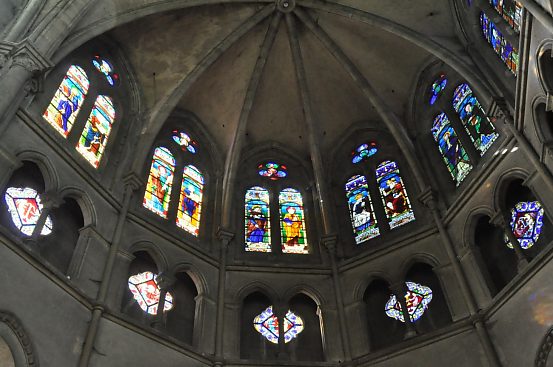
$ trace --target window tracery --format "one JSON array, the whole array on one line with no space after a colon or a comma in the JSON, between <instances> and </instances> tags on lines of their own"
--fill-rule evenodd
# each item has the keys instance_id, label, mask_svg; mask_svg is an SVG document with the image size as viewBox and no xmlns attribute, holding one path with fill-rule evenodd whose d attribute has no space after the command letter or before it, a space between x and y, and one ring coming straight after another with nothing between
<instances>
[{"instance_id":1,"label":"window tracery","mask_svg":"<svg viewBox=\"0 0 553 367\"><path fill-rule=\"evenodd\" d=\"M526 250L535 245L539 238L542 230L544 218L544 210L539 201L531 201L529 202L520 202L511 209L511 215L510 226L513 233L518 240L522 249ZM505 242L509 248L513 249L513 244L509 242L507 236L505 236Z\"/></svg>"},{"instance_id":2,"label":"window tracery","mask_svg":"<svg viewBox=\"0 0 553 367\"><path fill-rule=\"evenodd\" d=\"M115 85L119 79L119 74L115 73L112 64L107 60L99 55L95 55L92 62L97 71L103 74L110 86L115 86Z\"/></svg>"},{"instance_id":3,"label":"window tracery","mask_svg":"<svg viewBox=\"0 0 553 367\"><path fill-rule=\"evenodd\" d=\"M517 1L511 0L489 0L490 3L496 10L505 20L514 31L519 33L522 20L522 4Z\"/></svg>"},{"instance_id":4,"label":"window tracery","mask_svg":"<svg viewBox=\"0 0 553 367\"><path fill-rule=\"evenodd\" d=\"M377 166L376 171L377 182L385 210L389 223L391 229L401 226L415 220L414 213L402 179L396 162L392 161L385 161Z\"/></svg>"},{"instance_id":5,"label":"window tracery","mask_svg":"<svg viewBox=\"0 0 553 367\"><path fill-rule=\"evenodd\" d=\"M380 231L378 227L378 223L376 219L372 202L366 177L362 175L357 175L350 178L346 184L345 188L347 201L354 233L356 244L360 244L368 240L380 235Z\"/></svg>"},{"instance_id":6,"label":"window tracery","mask_svg":"<svg viewBox=\"0 0 553 367\"><path fill-rule=\"evenodd\" d=\"M292 253L295 254L309 254L306 232L305 231L305 224L303 202L302 196L300 192L292 188L288 188L281 191L279 195L279 203L281 219L281 230L282 252L286 254Z\"/></svg>"},{"instance_id":7,"label":"window tracery","mask_svg":"<svg viewBox=\"0 0 553 367\"><path fill-rule=\"evenodd\" d=\"M406 282L408 290L404 296L407 307L407 312L412 322L414 322L420 319L428 308L430 303L432 300L432 290L428 287L412 282ZM388 316L402 322L406 322L403 314L401 304L397 299L396 295L392 295L386 304L385 311Z\"/></svg>"},{"instance_id":8,"label":"window tracery","mask_svg":"<svg viewBox=\"0 0 553 367\"><path fill-rule=\"evenodd\" d=\"M137 303L144 312L153 315L157 315L161 296L161 292L157 280L157 276L151 272L148 271L131 276L128 281L128 287L134 298ZM164 312L170 311L173 307L173 297L168 291L165 295L163 311Z\"/></svg>"},{"instance_id":9,"label":"window tracery","mask_svg":"<svg viewBox=\"0 0 553 367\"><path fill-rule=\"evenodd\" d=\"M17 229L23 234L30 237L39 223L39 219L43 210L43 206L41 202L40 196L37 191L31 188L21 188L11 187L6 190L5 199L8 206L8 210L11 216L13 222ZM53 229L53 223L51 217L48 215L41 230L40 234L44 236L51 234Z\"/></svg>"},{"instance_id":10,"label":"window tracery","mask_svg":"<svg viewBox=\"0 0 553 367\"><path fill-rule=\"evenodd\" d=\"M447 85L448 80L447 79L445 75L446 74L441 74L438 79L435 80L431 87L431 92L430 105L434 105L438 99L443 93Z\"/></svg>"},{"instance_id":11,"label":"window tracery","mask_svg":"<svg viewBox=\"0 0 553 367\"><path fill-rule=\"evenodd\" d=\"M279 341L279 335L280 329L279 320L273 312L273 306L270 306L260 314L254 318L253 322L254 328L270 342L277 345ZM284 334L284 343L289 343L299 335L304 329L304 323L301 317L289 310L288 311L283 320Z\"/></svg>"}]
</instances>

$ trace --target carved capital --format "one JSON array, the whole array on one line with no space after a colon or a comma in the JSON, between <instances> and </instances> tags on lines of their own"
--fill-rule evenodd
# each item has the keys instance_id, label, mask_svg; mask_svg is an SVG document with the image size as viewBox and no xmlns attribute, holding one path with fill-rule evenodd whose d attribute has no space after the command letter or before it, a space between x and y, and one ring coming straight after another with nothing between
<instances>
[{"instance_id":1,"label":"carved capital","mask_svg":"<svg viewBox=\"0 0 553 367\"><path fill-rule=\"evenodd\" d=\"M489 223L495 226L507 231L510 230L508 221L504 214L500 211L498 211L490 218Z\"/></svg>"},{"instance_id":2,"label":"carved capital","mask_svg":"<svg viewBox=\"0 0 553 367\"><path fill-rule=\"evenodd\" d=\"M16 44L11 53L11 62L12 66L18 66L22 67L30 73L35 74L40 73L53 67L53 63L45 56L40 53L29 39L26 39Z\"/></svg>"},{"instance_id":3,"label":"carved capital","mask_svg":"<svg viewBox=\"0 0 553 367\"><path fill-rule=\"evenodd\" d=\"M15 43L11 42L0 42L0 69L1 69L7 64L9 57L10 54L15 45Z\"/></svg>"},{"instance_id":4,"label":"carved capital","mask_svg":"<svg viewBox=\"0 0 553 367\"><path fill-rule=\"evenodd\" d=\"M438 200L436 192L430 187L427 187L421 192L417 198L424 206L434 211L437 207L437 202Z\"/></svg>"},{"instance_id":5,"label":"carved capital","mask_svg":"<svg viewBox=\"0 0 553 367\"><path fill-rule=\"evenodd\" d=\"M321 243L327 250L331 255L336 255L337 248L338 238L336 234L329 234L331 235L326 235L321 238Z\"/></svg>"},{"instance_id":6,"label":"carved capital","mask_svg":"<svg viewBox=\"0 0 553 367\"><path fill-rule=\"evenodd\" d=\"M165 291L170 290L173 286L174 285L176 280L173 275L164 272L164 273L159 274L156 278L156 283L157 283L160 290Z\"/></svg>"},{"instance_id":7,"label":"carved capital","mask_svg":"<svg viewBox=\"0 0 553 367\"><path fill-rule=\"evenodd\" d=\"M234 232L222 227L219 227L216 234L217 238L219 238L223 244L223 245L227 246L235 236Z\"/></svg>"},{"instance_id":8,"label":"carved capital","mask_svg":"<svg viewBox=\"0 0 553 367\"><path fill-rule=\"evenodd\" d=\"M135 191L139 189L143 184L141 179L136 173L132 172L129 173L123 177L123 182L125 186L125 188L129 187L131 191Z\"/></svg>"},{"instance_id":9,"label":"carved capital","mask_svg":"<svg viewBox=\"0 0 553 367\"><path fill-rule=\"evenodd\" d=\"M505 123L513 123L513 118L510 112L506 102L505 98L496 96L494 96L490 105L488 109L487 114L490 118L500 118L504 119Z\"/></svg>"},{"instance_id":10,"label":"carved capital","mask_svg":"<svg viewBox=\"0 0 553 367\"><path fill-rule=\"evenodd\" d=\"M405 293L406 294L408 290L408 288L404 281L400 281L392 284L390 284L390 289L398 298L400 297L404 297ZM399 300L400 302L402 301L400 300Z\"/></svg>"},{"instance_id":11,"label":"carved capital","mask_svg":"<svg viewBox=\"0 0 553 367\"><path fill-rule=\"evenodd\" d=\"M40 195L41 201L41 202L46 210L49 210L53 209L58 208L64 203L64 199L57 194L59 193L50 191L51 192L47 192Z\"/></svg>"}]
</instances>

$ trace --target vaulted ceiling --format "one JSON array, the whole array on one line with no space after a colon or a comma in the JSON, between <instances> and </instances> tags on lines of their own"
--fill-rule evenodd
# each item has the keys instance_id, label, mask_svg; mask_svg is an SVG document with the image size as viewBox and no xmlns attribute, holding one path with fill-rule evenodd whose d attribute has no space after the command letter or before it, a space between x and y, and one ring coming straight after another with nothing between
<instances>
[{"instance_id":1,"label":"vaulted ceiling","mask_svg":"<svg viewBox=\"0 0 553 367\"><path fill-rule=\"evenodd\" d=\"M75 33L80 34L94 26L112 28L107 34L122 47L142 89L147 112L151 113L153 129L176 107L191 111L198 116L223 153L229 150L238 124L254 68L269 28L278 10L274 10L259 18L259 13L275 3L265 0L254 2L222 1L166 1L155 10L152 1L114 0L99 5ZM417 1L395 0L345 0L337 1L297 0L296 6L306 12L335 42L351 60L400 120L404 120L420 71L434 58L429 52L386 29L329 11L320 5L343 5L342 9L351 9L374 15L388 24L403 26L436 41L451 44L458 43L451 1L421 0ZM276 37L269 50L266 64L262 71L247 124L246 147L274 141L305 156L309 155L305 120L290 43L290 36L286 21L283 16L276 29ZM344 68L299 18L293 16L307 76L307 82L316 123L321 135L321 148L328 151L353 125L362 121L374 126L380 124L380 117ZM181 8L189 3L210 4Z\"/></svg>"}]
</instances>

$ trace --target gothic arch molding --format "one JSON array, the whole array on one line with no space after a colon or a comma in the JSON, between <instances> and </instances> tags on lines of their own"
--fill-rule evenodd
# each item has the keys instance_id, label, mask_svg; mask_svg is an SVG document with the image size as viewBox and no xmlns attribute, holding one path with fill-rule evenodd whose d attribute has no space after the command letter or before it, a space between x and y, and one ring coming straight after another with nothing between
<instances>
[{"instance_id":1,"label":"gothic arch molding","mask_svg":"<svg viewBox=\"0 0 553 367\"><path fill-rule=\"evenodd\" d=\"M97 214L94 206L91 199L86 192L79 188L75 187L66 187L60 190L59 195L62 198L70 198L75 200L78 204L80 208L83 215L84 223L84 227L89 226L95 226L97 222Z\"/></svg>"},{"instance_id":2,"label":"gothic arch molding","mask_svg":"<svg viewBox=\"0 0 553 367\"><path fill-rule=\"evenodd\" d=\"M263 282L259 281L255 281L246 285L242 287L237 291L232 299L231 303L233 304L242 305L245 298L254 293L258 292L266 296L275 305L281 298L277 292L271 287Z\"/></svg>"},{"instance_id":3,"label":"gothic arch molding","mask_svg":"<svg viewBox=\"0 0 553 367\"><path fill-rule=\"evenodd\" d=\"M431 266L433 270L441 265L441 264L437 257L433 254L420 252L422 253L417 253L410 256L399 266L398 271L399 279L395 279L398 281L404 281L410 269L414 264L421 263Z\"/></svg>"},{"instance_id":4,"label":"gothic arch molding","mask_svg":"<svg viewBox=\"0 0 553 367\"><path fill-rule=\"evenodd\" d=\"M507 170L499 176L493 189L492 196L492 206L495 211L499 211L506 208L502 208L503 204L505 191L511 182L518 179L525 180L531 175L525 169L519 168L513 168L508 170Z\"/></svg>"},{"instance_id":5,"label":"gothic arch molding","mask_svg":"<svg viewBox=\"0 0 553 367\"><path fill-rule=\"evenodd\" d=\"M148 253L156 265L159 273L162 273L168 270L169 267L167 259L160 247L152 242L148 241L142 241L132 244L127 251L131 254L141 251Z\"/></svg>"},{"instance_id":6,"label":"gothic arch molding","mask_svg":"<svg viewBox=\"0 0 553 367\"><path fill-rule=\"evenodd\" d=\"M208 283L206 279L202 274L193 264L185 262L181 262L171 267L170 271L169 269L170 274L176 274L180 272L186 273L192 280L195 286L199 296L210 297L209 287L208 289Z\"/></svg>"},{"instance_id":7,"label":"gothic arch molding","mask_svg":"<svg viewBox=\"0 0 553 367\"><path fill-rule=\"evenodd\" d=\"M5 311L0 311L0 338L4 339L8 345L12 353L16 367L38 367L40 364L30 338L28 334L16 316L9 312Z\"/></svg>"},{"instance_id":8,"label":"gothic arch molding","mask_svg":"<svg viewBox=\"0 0 553 367\"><path fill-rule=\"evenodd\" d=\"M536 357L534 367L546 367L548 362L549 356L553 347L553 327L548 330L548 331L542 340L538 349Z\"/></svg>"},{"instance_id":9,"label":"gothic arch molding","mask_svg":"<svg viewBox=\"0 0 553 367\"><path fill-rule=\"evenodd\" d=\"M391 275L380 271L374 271L376 272L371 272L368 276L354 286L353 293L354 298L353 299L354 302L362 302L365 293L367 289L374 281L379 280L383 281L390 285L393 283L392 280L393 279Z\"/></svg>"},{"instance_id":10,"label":"gothic arch molding","mask_svg":"<svg viewBox=\"0 0 553 367\"><path fill-rule=\"evenodd\" d=\"M51 161L47 156L40 152L27 150L15 154L20 161L28 161L36 164L39 168L41 172L44 181L45 187L45 192L54 192L58 191L59 180L59 176L54 166Z\"/></svg>"},{"instance_id":11,"label":"gothic arch molding","mask_svg":"<svg viewBox=\"0 0 553 367\"><path fill-rule=\"evenodd\" d=\"M479 218L483 216L487 216L490 218L494 217L493 209L487 205L483 205L474 208L470 211L466 217L465 222L463 228L462 240L461 245L462 248L468 248L475 247L474 238L475 228Z\"/></svg>"}]
</instances>

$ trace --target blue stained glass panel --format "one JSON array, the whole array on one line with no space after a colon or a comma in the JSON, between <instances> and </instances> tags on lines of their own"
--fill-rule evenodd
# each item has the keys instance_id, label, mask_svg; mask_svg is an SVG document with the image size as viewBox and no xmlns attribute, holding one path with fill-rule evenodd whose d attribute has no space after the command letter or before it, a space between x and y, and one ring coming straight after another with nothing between
<instances>
[{"instance_id":1,"label":"blue stained glass panel","mask_svg":"<svg viewBox=\"0 0 553 367\"><path fill-rule=\"evenodd\" d=\"M513 233L518 240L522 249L528 249L535 245L539 238L542 230L544 217L544 210L541 204L535 200L531 202L519 202L511 211L511 219L510 223ZM508 247L512 249L513 246L505 235L505 241Z\"/></svg>"},{"instance_id":2,"label":"blue stained glass panel","mask_svg":"<svg viewBox=\"0 0 553 367\"><path fill-rule=\"evenodd\" d=\"M396 162L392 161L385 161L377 166L376 171L377 182L385 210L389 223L391 229L395 228L415 220L415 217L402 179Z\"/></svg>"},{"instance_id":3,"label":"blue stained glass panel","mask_svg":"<svg viewBox=\"0 0 553 367\"><path fill-rule=\"evenodd\" d=\"M360 244L379 235L380 234L371 199L366 177L361 175L356 175L349 179L345 186L346 196L355 238L356 244Z\"/></svg>"},{"instance_id":4,"label":"blue stained glass panel","mask_svg":"<svg viewBox=\"0 0 553 367\"><path fill-rule=\"evenodd\" d=\"M411 321L414 322L420 319L428 308L430 303L432 300L432 290L428 287L412 282L406 282L408 290L405 295L405 299ZM386 304L385 311L388 316L402 322L405 322L404 316L402 310L401 304L397 299L395 295L392 295Z\"/></svg>"}]
</instances>

